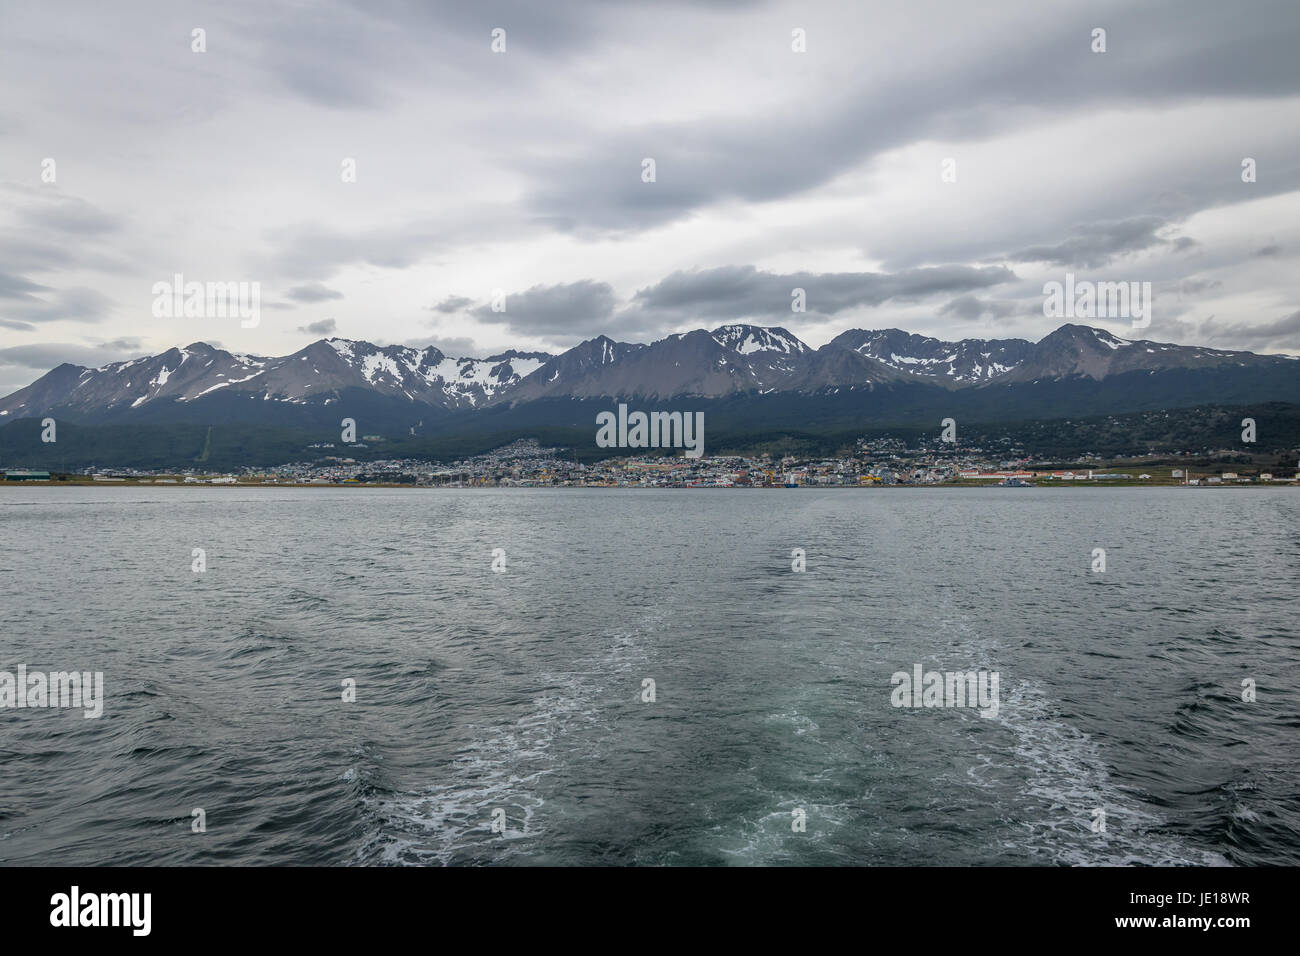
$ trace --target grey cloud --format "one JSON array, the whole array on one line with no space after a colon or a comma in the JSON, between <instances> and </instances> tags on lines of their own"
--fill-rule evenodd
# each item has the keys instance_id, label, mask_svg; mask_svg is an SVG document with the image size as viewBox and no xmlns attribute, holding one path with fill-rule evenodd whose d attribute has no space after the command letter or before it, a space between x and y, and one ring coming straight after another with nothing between
<instances>
[{"instance_id":1,"label":"grey cloud","mask_svg":"<svg viewBox=\"0 0 1300 956\"><path fill-rule=\"evenodd\" d=\"M1098 108L1179 102L1193 97L1284 96L1300 91L1300 75L1293 67L1295 47L1300 46L1300 18L1288 15L1284 0L1274 0L1247 18L1215 1L1169 2L1105 11L1113 49L1102 55L1090 53L1087 40L1099 14L1093 10L1059 11L1035 20L1033 30L1018 20L1012 30L991 15L959 53L943 60L916 55L911 74L865 80L822 102L766 110L742 119L710 117L693 122L657 123L624 130L565 156L529 161L525 167L537 184L530 200L537 215L557 228L621 231L664 224L705 205L727 199L761 201L788 197L819 185L869 157L905 143L939 137L982 137L1018 127L1047 109L1057 113L1083 106ZM656 159L657 181L648 185L639 178L642 157ZM1280 173L1293 185L1300 171L1293 168ZM1023 109L1004 110L1008 102Z\"/></svg>"},{"instance_id":2,"label":"grey cloud","mask_svg":"<svg viewBox=\"0 0 1300 956\"><path fill-rule=\"evenodd\" d=\"M120 342L111 342L96 346L61 343L38 343L0 348L0 364L45 372L65 362L90 367L97 367L146 354L137 345L123 348Z\"/></svg>"},{"instance_id":3,"label":"grey cloud","mask_svg":"<svg viewBox=\"0 0 1300 956\"><path fill-rule=\"evenodd\" d=\"M1248 325L1244 323L1237 323L1215 326L1209 334L1214 342L1234 343L1238 345L1274 350L1286 350L1294 353L1300 351L1300 311L1296 311L1280 319L1260 325Z\"/></svg>"},{"instance_id":4,"label":"grey cloud","mask_svg":"<svg viewBox=\"0 0 1300 956\"><path fill-rule=\"evenodd\" d=\"M940 315L953 315L961 319L975 320L987 315L996 318L1007 317L1015 314L1017 310L1015 303L1011 302L981 299L973 294L966 294L953 299L940 308Z\"/></svg>"},{"instance_id":5,"label":"grey cloud","mask_svg":"<svg viewBox=\"0 0 1300 956\"><path fill-rule=\"evenodd\" d=\"M106 252L100 247L73 244L62 238L43 238L39 230L29 228L0 234L0 258L9 268L29 272L45 272L75 268L90 269L105 272L122 272L127 270L129 263L110 249Z\"/></svg>"},{"instance_id":6,"label":"grey cloud","mask_svg":"<svg viewBox=\"0 0 1300 956\"><path fill-rule=\"evenodd\" d=\"M327 287L320 283L310 283L290 288L285 296L299 302L311 303L331 300L335 300L344 298L343 294Z\"/></svg>"},{"instance_id":7,"label":"grey cloud","mask_svg":"<svg viewBox=\"0 0 1300 956\"><path fill-rule=\"evenodd\" d=\"M372 110L401 100L406 87L428 83L431 64L468 79L479 90L494 84L508 89L527 79L529 69L552 69L554 61L567 59L579 51L595 48L620 30L618 7L598 0L553 0L542 5L524 0L477 0L473 3L425 3L414 0L353 0L253 17L245 32L260 39L259 66L282 86L313 105L339 110ZM491 52L493 29L506 30L506 53ZM704 6L733 7L753 5L748 1L713 0Z\"/></svg>"},{"instance_id":8,"label":"grey cloud","mask_svg":"<svg viewBox=\"0 0 1300 956\"><path fill-rule=\"evenodd\" d=\"M1216 288L1221 288L1223 284L1219 279L1204 280L1192 278L1181 280L1177 287L1177 292L1181 295L1198 295Z\"/></svg>"},{"instance_id":9,"label":"grey cloud","mask_svg":"<svg viewBox=\"0 0 1300 956\"><path fill-rule=\"evenodd\" d=\"M142 354L143 343L138 337L121 337L109 341L94 343L95 347L111 351L128 352L134 354ZM215 343L209 343L216 347Z\"/></svg>"},{"instance_id":10,"label":"grey cloud","mask_svg":"<svg viewBox=\"0 0 1300 956\"><path fill-rule=\"evenodd\" d=\"M428 116L452 139L445 160L469 195L502 197L485 211L446 201L451 178L404 181L408 169L394 161L391 178L362 179L377 206L297 198L250 217L267 241L252 275L305 290L356 266L403 270L441 256L471 269L546 230L625 233L677 220L693 258L620 275L640 287L681 264L763 260L794 248L841 249L873 242L880 279L808 277L809 310L829 315L865 288L861 301L939 294L954 322L998 304L971 294L981 285L898 294L889 283L932 263L970 263L1013 249L1086 264L1143 251L1182 252L1197 243L1141 221L1179 222L1193 211L1300 189L1300 167L1286 137L1300 80L1294 57L1300 26L1294 0L1258 0L1245 11L1211 0L1171 0L1047 10L1030 2L928 4L929 24L902 44L874 44L871 25L902 7L825 4L805 57L791 57L793 97L739 96L750 79L742 65L731 88L672 107L680 87L643 113L628 98L654 86L627 74L624 50L643 69L648 46L674 83L691 90L701 31L724 30L753 46L755 72L769 71L763 44L786 45L789 27L768 8L749 18L670 7L685 40L677 47L629 30L643 13L596 1L431 4L417 0L327 0L307 11L233 0L209 26L210 53L195 57L145 5L123 4L112 18L57 20L34 5L14 13L17 29L0 31L0 119L27 183L47 148L34 131L69 143L58 186L0 186L0 327L25 330L60 314L94 318L110 307L87 296L99 281L50 273L95 270L132 276L155 244L195 237L211 162L188 170L171 149L215 117L226 131L281 129L325 159L281 168L232 157L229 182L242 199L279 186L276 176L337 176L337 159L357 142L402 148L413 117ZM908 214L886 211L878 227L846 219L811 241L772 230L744 246L694 211L738 199L736 223L753 213L743 205L798 196L849 171L886 183L898 171L865 165L892 150L938 138L963 140L1080 127L1116 108L1133 112L1220 107L1227 96L1249 122L1206 130L1223 162L1190 150L1165 150L1156 172L1149 161L1165 125L1134 141L1060 142L1061 168L1032 174L1035 188L1050 178L1067 198L1036 210L1009 191L984 228L908 230ZM659 330L671 322L742 315L789 320L789 291L757 275L712 277L736 283L735 300L697 285L674 304L669 276L625 309L575 293L570 316L540 296L530 318L512 295L506 314L484 313L480 320L556 336L573 332ZM66 38L39 107L23 97L24 35L48 35L51 28ZM1091 172L1092 151L1131 150L1140 166L1099 190ZM837 28L863 53L827 59L823 27ZM187 253L231 254L237 240L215 234ZM1241 154L1260 157L1260 182L1243 185L1236 164ZM469 299L449 297L431 308L431 321L473 308ZM105 210L62 192L77 181L93 185ZM1109 29L1110 52L1090 54L1088 34L1098 22ZM1169 267L1169 281L1216 256L1213 248ZM510 53L489 53L489 30L506 27ZM376 323L402 337L401 321L376 304ZM644 156L658 159L658 183L639 181ZM519 284L547 290L556 276L529 272ZM106 210L140 210L140 225ZM1253 244L1291 240L1263 231ZM412 156L431 142L411 133ZM1231 253L1251 263L1249 245ZM365 285L338 286L360 296Z\"/></svg>"},{"instance_id":11,"label":"grey cloud","mask_svg":"<svg viewBox=\"0 0 1300 956\"><path fill-rule=\"evenodd\" d=\"M85 200L70 196L59 196L54 199L26 206L19 211L19 218L26 228L34 227L44 231L52 231L68 236L99 236L116 231L122 227L123 219L119 216L104 212Z\"/></svg>"},{"instance_id":12,"label":"grey cloud","mask_svg":"<svg viewBox=\"0 0 1300 956\"><path fill-rule=\"evenodd\" d=\"M403 269L414 265L438 250L453 248L464 242L504 235L517 239L525 229L504 209L468 207L459 208L455 219L419 219L380 228L340 230L318 222L309 222L269 231L266 236L273 248L269 253L258 257L258 270L294 279L324 280L346 266L365 265L388 269Z\"/></svg>"},{"instance_id":13,"label":"grey cloud","mask_svg":"<svg viewBox=\"0 0 1300 956\"><path fill-rule=\"evenodd\" d=\"M298 327L298 331L310 334L323 336L333 334L336 330L336 321L331 318Z\"/></svg>"},{"instance_id":14,"label":"grey cloud","mask_svg":"<svg viewBox=\"0 0 1300 956\"><path fill-rule=\"evenodd\" d=\"M0 348L0 396L6 396L26 386L39 376L65 362L86 367L97 367L147 354L140 346L139 340L119 339L113 341L87 345L63 343L36 343ZM16 323L8 323L0 318L0 326L18 327Z\"/></svg>"},{"instance_id":15,"label":"grey cloud","mask_svg":"<svg viewBox=\"0 0 1300 956\"><path fill-rule=\"evenodd\" d=\"M261 27L254 35L260 39L261 66L288 89L314 105L339 109L363 109L377 106L390 96L383 83L384 64L393 64L391 44L403 38L373 27L371 19L341 4L327 7L280 8L277 19Z\"/></svg>"},{"instance_id":16,"label":"grey cloud","mask_svg":"<svg viewBox=\"0 0 1300 956\"><path fill-rule=\"evenodd\" d=\"M259 65L287 89L313 105L342 110L372 110L400 99L403 85L418 85L425 76L425 64L449 65L453 71L473 76L476 87L491 83L510 84L523 61L557 58L596 42L605 9L595 3L553 2L542 5L527 2L421 3L410 0L368 0L364 2L330 4L281 13L252 32L261 38ZM491 31L498 26L506 30L507 53L491 53Z\"/></svg>"},{"instance_id":17,"label":"grey cloud","mask_svg":"<svg viewBox=\"0 0 1300 956\"><path fill-rule=\"evenodd\" d=\"M86 287L72 287L57 291L48 304L28 313L32 317L38 317L42 320L61 319L88 322L99 321L113 309L113 302L97 291Z\"/></svg>"},{"instance_id":18,"label":"grey cloud","mask_svg":"<svg viewBox=\"0 0 1300 956\"><path fill-rule=\"evenodd\" d=\"M1032 246L1009 254L1008 259L1014 262L1042 262L1061 266L1094 268L1102 266L1126 254L1143 251L1155 247L1172 245L1171 241L1156 235L1158 230L1167 227L1168 222L1157 216L1140 216L1118 221L1091 223L1076 227L1074 236L1055 244Z\"/></svg>"},{"instance_id":19,"label":"grey cloud","mask_svg":"<svg viewBox=\"0 0 1300 956\"><path fill-rule=\"evenodd\" d=\"M36 271L72 266L111 270L122 269L122 260L95 247L76 244L102 238L122 230L128 221L123 217L103 210L83 198L60 191L53 185L36 187L0 182L3 205L12 207L14 222L0 229L0 257L9 268Z\"/></svg>"},{"instance_id":20,"label":"grey cloud","mask_svg":"<svg viewBox=\"0 0 1300 956\"><path fill-rule=\"evenodd\" d=\"M317 223L273 231L270 237L279 248L269 256L269 265L276 273L290 277L316 279L327 278L344 266L358 263L391 268L403 268L414 264L423 254L443 241L436 229L429 227L388 228L364 233L338 231Z\"/></svg>"},{"instance_id":21,"label":"grey cloud","mask_svg":"<svg viewBox=\"0 0 1300 956\"><path fill-rule=\"evenodd\" d=\"M478 0L471 4L425 4L409 0L354 0L355 5L369 16L384 19L398 34L420 29L435 37L450 38L445 47L454 52L469 46L473 55L499 55L490 53L491 30L499 27L506 30L507 53L553 58L562 57L581 47L597 42L603 14L609 13L609 7L594 0L558 0L541 5L523 0Z\"/></svg>"},{"instance_id":22,"label":"grey cloud","mask_svg":"<svg viewBox=\"0 0 1300 956\"><path fill-rule=\"evenodd\" d=\"M49 287L34 283L22 277L0 272L0 298L12 299L33 300L35 294L49 292Z\"/></svg>"},{"instance_id":23,"label":"grey cloud","mask_svg":"<svg viewBox=\"0 0 1300 956\"><path fill-rule=\"evenodd\" d=\"M113 302L96 290L84 287L72 287L58 290L45 290L49 293L39 299L31 295L19 295L7 303L0 303L0 318L12 322L38 322L60 320L95 322L105 317L113 309Z\"/></svg>"},{"instance_id":24,"label":"grey cloud","mask_svg":"<svg viewBox=\"0 0 1300 956\"><path fill-rule=\"evenodd\" d=\"M505 295L505 311L495 313L489 304L470 310L473 316L483 321L508 325L517 332L544 335L579 335L606 331L616 303L612 288L608 283L585 280L572 283L532 287L522 292Z\"/></svg>"},{"instance_id":25,"label":"grey cloud","mask_svg":"<svg viewBox=\"0 0 1300 956\"><path fill-rule=\"evenodd\" d=\"M77 258L68 246L50 241L40 241L29 233L20 234L16 231L12 234L0 234L0 259L10 267L27 271L46 271L58 268L68 268L77 264Z\"/></svg>"},{"instance_id":26,"label":"grey cloud","mask_svg":"<svg viewBox=\"0 0 1300 956\"><path fill-rule=\"evenodd\" d=\"M475 341L467 337L426 336L419 338L405 340L399 344L407 347L421 349L432 346L440 350L445 355L458 358L465 357L473 357L489 354L478 347Z\"/></svg>"},{"instance_id":27,"label":"grey cloud","mask_svg":"<svg viewBox=\"0 0 1300 956\"><path fill-rule=\"evenodd\" d=\"M701 271L673 273L654 286L637 291L632 301L633 309L676 317L680 320L725 320L747 318L782 318L791 321L794 288L805 290L807 312L829 316L853 307L878 305L890 299L917 299L936 294L963 292L1015 280L1015 274L1005 267L938 266L921 268L894 273L800 273L780 274L759 271L753 265L720 267Z\"/></svg>"},{"instance_id":28,"label":"grey cloud","mask_svg":"<svg viewBox=\"0 0 1300 956\"><path fill-rule=\"evenodd\" d=\"M1280 255L1282 251L1282 247L1277 244L1271 244L1255 250L1251 255L1255 257L1274 257Z\"/></svg>"},{"instance_id":29,"label":"grey cloud","mask_svg":"<svg viewBox=\"0 0 1300 956\"><path fill-rule=\"evenodd\" d=\"M463 310L472 304L473 300L467 297L451 295L440 302L428 308L432 311L444 314L453 314Z\"/></svg>"}]
</instances>

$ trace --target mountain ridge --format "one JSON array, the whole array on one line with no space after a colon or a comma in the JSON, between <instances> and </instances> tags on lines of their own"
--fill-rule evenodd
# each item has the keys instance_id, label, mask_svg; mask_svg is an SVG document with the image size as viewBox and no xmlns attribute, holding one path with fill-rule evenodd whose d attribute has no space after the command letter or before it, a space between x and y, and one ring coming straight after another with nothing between
<instances>
[{"instance_id":1,"label":"mountain ridge","mask_svg":"<svg viewBox=\"0 0 1300 956\"><path fill-rule=\"evenodd\" d=\"M481 358L452 358L436 347L386 346L336 337L318 340L289 355L276 357L226 351L202 342L96 368L64 363L0 401L0 423L49 414L80 422L197 421L209 410L217 420L271 418L270 408L311 410L313 419L327 406L361 402L369 408L379 405L414 428L423 411L434 416L554 398L670 400L784 392L810 394L830 389L872 390L915 382L954 392L1076 378L1103 382L1138 371L1213 370L1286 378L1297 358L1121 338L1100 328L1066 323L1034 343L1021 339L961 339L953 343L900 330L847 330L816 350L782 327L729 324L670 335L648 344L620 342L601 334L558 354L511 349Z\"/></svg>"}]
</instances>

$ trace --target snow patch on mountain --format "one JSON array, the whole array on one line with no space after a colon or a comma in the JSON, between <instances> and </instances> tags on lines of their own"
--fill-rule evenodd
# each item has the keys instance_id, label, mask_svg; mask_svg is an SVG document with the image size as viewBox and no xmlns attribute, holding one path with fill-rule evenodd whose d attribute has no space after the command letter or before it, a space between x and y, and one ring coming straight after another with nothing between
<instances>
[{"instance_id":1,"label":"snow patch on mountain","mask_svg":"<svg viewBox=\"0 0 1300 956\"><path fill-rule=\"evenodd\" d=\"M399 380L403 377L396 361L392 358L381 353L376 353L365 356L361 363L362 374L366 381L373 384L376 374L383 371L393 378Z\"/></svg>"},{"instance_id":2,"label":"snow patch on mountain","mask_svg":"<svg viewBox=\"0 0 1300 956\"><path fill-rule=\"evenodd\" d=\"M784 329L778 328L767 328L745 325L726 325L714 330L710 335L718 344L747 356L755 353L768 352L795 355L811 351L804 343Z\"/></svg>"},{"instance_id":3,"label":"snow patch on mountain","mask_svg":"<svg viewBox=\"0 0 1300 956\"><path fill-rule=\"evenodd\" d=\"M1114 350L1127 346L1134 345L1132 341L1122 339L1104 330L1094 328L1092 331L1095 337L1103 344Z\"/></svg>"}]
</instances>

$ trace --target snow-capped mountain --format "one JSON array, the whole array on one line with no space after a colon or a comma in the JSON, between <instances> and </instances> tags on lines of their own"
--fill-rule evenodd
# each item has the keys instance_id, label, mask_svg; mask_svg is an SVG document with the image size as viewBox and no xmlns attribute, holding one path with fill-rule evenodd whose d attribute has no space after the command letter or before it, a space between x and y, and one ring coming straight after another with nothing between
<instances>
[{"instance_id":1,"label":"snow-capped mountain","mask_svg":"<svg viewBox=\"0 0 1300 956\"><path fill-rule=\"evenodd\" d=\"M875 331L850 330L836 337L831 343L871 357L897 371L951 385L977 384L998 378L1013 370L1029 358L1035 346L1027 341L1019 339L995 340L966 339L955 342L947 342L894 329Z\"/></svg>"},{"instance_id":2,"label":"snow-capped mountain","mask_svg":"<svg viewBox=\"0 0 1300 956\"><path fill-rule=\"evenodd\" d=\"M1169 369L1199 369L1219 367L1249 368L1275 366L1281 362L1295 362L1293 357L1273 356L1121 338L1101 329L1072 324L1062 326L1034 345L1023 360L999 377L1006 382L1033 381L1079 375L1098 380L1129 372Z\"/></svg>"},{"instance_id":3,"label":"snow-capped mountain","mask_svg":"<svg viewBox=\"0 0 1300 956\"><path fill-rule=\"evenodd\" d=\"M955 388L1080 377L1099 381L1126 372L1226 366L1245 367L1278 367L1279 363L1294 361L1294 357L1256 354L1121 338L1105 330L1067 323L1036 343L1020 339L967 339L949 342L892 329L875 331L847 330L829 343L862 354L908 376Z\"/></svg>"},{"instance_id":4,"label":"snow-capped mountain","mask_svg":"<svg viewBox=\"0 0 1300 956\"><path fill-rule=\"evenodd\" d=\"M378 347L366 342L335 338L308 347L305 353L315 351L325 354L320 346L327 346L337 355L320 362L312 361L313 371L319 373L314 365L336 365L340 377L334 387L369 387L386 394L401 394L412 400L448 407L477 407L488 403L499 392L519 383L552 357L547 353L508 351L485 359L449 357L433 346L421 349L399 346ZM305 388L327 383L308 379L296 397L305 398ZM299 352L301 362L316 358Z\"/></svg>"},{"instance_id":5,"label":"snow-capped mountain","mask_svg":"<svg viewBox=\"0 0 1300 956\"><path fill-rule=\"evenodd\" d=\"M90 369L66 364L58 367L33 384L0 401L0 417L26 417L54 409L94 417L155 404L200 402L219 393L290 404L330 404L341 389L361 389L442 408L478 407L489 402L500 391L517 384L552 357L545 353L509 351L483 359L449 357L435 347L376 346L367 342L335 338L318 341L286 357L264 357L232 353L198 342L157 355Z\"/></svg>"},{"instance_id":6,"label":"snow-capped mountain","mask_svg":"<svg viewBox=\"0 0 1300 956\"><path fill-rule=\"evenodd\" d=\"M50 414L88 423L114 421L304 421L271 410L300 408L314 421L340 402L361 403L388 422L401 422L403 432L429 415L551 398L710 398L779 392L810 393L839 388L871 389L918 382L947 390L985 390L996 385L1079 379L1101 381L1134 372L1186 370L1269 374L1287 380L1300 370L1294 358L1131 340L1082 325L1064 325L1036 344L1020 339L943 341L898 330L849 330L815 351L785 329L737 324L671 335L650 344L621 343L601 335L557 355L512 350L484 358L452 358L433 347L382 346L339 338L318 341L286 357L265 357L232 353L201 343L95 369L65 364L0 401L0 423Z\"/></svg>"},{"instance_id":7,"label":"snow-capped mountain","mask_svg":"<svg viewBox=\"0 0 1300 956\"><path fill-rule=\"evenodd\" d=\"M195 400L220 388L246 382L265 373L269 364L279 360L225 352L200 342L181 348L173 348L159 355L114 363L98 368L86 368L69 364L60 365L32 384L0 401L0 416L24 417L58 408L69 414L90 414L116 408L136 409L154 400Z\"/></svg>"},{"instance_id":8,"label":"snow-capped mountain","mask_svg":"<svg viewBox=\"0 0 1300 956\"><path fill-rule=\"evenodd\" d=\"M632 395L661 399L679 395L717 396L747 391L768 391L789 389L814 351L785 329L728 324L710 332L700 330L672 335L646 346L617 343L604 336L588 341L549 361L535 375L508 394L511 401L560 396L585 397Z\"/></svg>"},{"instance_id":9,"label":"snow-capped mountain","mask_svg":"<svg viewBox=\"0 0 1300 956\"><path fill-rule=\"evenodd\" d=\"M733 350L743 355L766 352L795 356L809 352L810 348L788 331L780 327L766 328L740 324L722 326L712 332L711 337L722 347Z\"/></svg>"}]
</instances>

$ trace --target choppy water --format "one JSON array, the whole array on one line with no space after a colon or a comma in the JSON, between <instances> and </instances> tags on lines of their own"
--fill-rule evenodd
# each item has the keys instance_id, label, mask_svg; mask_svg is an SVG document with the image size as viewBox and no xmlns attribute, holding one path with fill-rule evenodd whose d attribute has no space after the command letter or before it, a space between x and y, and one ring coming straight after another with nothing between
<instances>
[{"instance_id":1,"label":"choppy water","mask_svg":"<svg viewBox=\"0 0 1300 956\"><path fill-rule=\"evenodd\" d=\"M916 489L732 491L7 488L0 490L0 670L103 670L107 697L101 719L61 710L0 710L0 862L8 864L1300 864L1300 495L1291 489ZM941 671L985 669L1000 673L1000 713L989 720L968 709L894 709L890 676L915 664ZM791 572L791 548L807 549L807 572ZM191 548L206 549L207 572L192 572ZM1095 547L1107 550L1107 572L1089 571ZM205 809L207 833L191 833L192 809ZM492 549L506 550L506 573L492 573ZM1241 701L1242 679L1257 681L1258 700ZM342 680L356 680L357 703L342 702ZM1091 832L1096 807L1106 810L1106 832ZM806 811L807 832L791 831L795 809ZM495 809L505 810L505 834L491 831ZM645 678L655 680L656 701L641 701Z\"/></svg>"}]
</instances>

